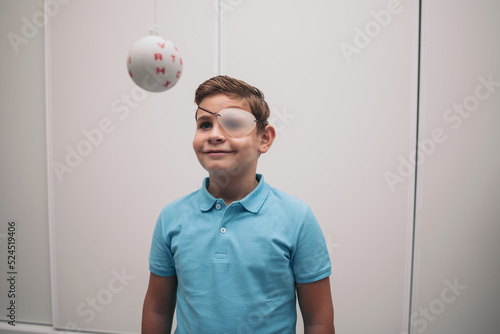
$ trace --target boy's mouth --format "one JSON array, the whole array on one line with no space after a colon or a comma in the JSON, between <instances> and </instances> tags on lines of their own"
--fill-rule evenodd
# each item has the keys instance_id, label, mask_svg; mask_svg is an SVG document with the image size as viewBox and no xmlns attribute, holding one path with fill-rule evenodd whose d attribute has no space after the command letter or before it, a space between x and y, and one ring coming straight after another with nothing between
<instances>
[{"instance_id":1,"label":"boy's mouth","mask_svg":"<svg viewBox=\"0 0 500 334\"><path fill-rule=\"evenodd\" d=\"M209 151L205 151L204 153L210 155L220 155L232 153L233 151L216 150L207 150Z\"/></svg>"}]
</instances>

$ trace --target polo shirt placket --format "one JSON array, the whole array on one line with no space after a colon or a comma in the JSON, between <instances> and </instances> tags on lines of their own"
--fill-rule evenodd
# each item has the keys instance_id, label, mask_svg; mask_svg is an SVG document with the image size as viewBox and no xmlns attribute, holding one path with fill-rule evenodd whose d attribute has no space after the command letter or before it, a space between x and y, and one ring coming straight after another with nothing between
<instances>
[{"instance_id":1,"label":"polo shirt placket","mask_svg":"<svg viewBox=\"0 0 500 334\"><path fill-rule=\"evenodd\" d=\"M215 248L214 252L213 259L215 263L224 263L229 260L228 253L231 224L235 214L235 205L231 204L227 208L222 199L218 199L215 206L215 210L220 212L216 215L218 220L215 242ZM222 212L222 215L219 214Z\"/></svg>"}]
</instances>

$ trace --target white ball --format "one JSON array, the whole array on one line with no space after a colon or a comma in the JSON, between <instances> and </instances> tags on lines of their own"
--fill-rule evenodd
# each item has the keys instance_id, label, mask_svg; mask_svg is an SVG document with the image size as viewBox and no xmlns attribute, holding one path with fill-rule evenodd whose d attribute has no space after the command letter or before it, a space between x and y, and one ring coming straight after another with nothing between
<instances>
[{"instance_id":1,"label":"white ball","mask_svg":"<svg viewBox=\"0 0 500 334\"><path fill-rule=\"evenodd\" d=\"M127 60L127 65L130 77L140 87L151 92L161 92L172 88L178 81L182 73L183 64L177 48L172 42L160 36L154 35L148 35L135 42L130 49Z\"/></svg>"}]
</instances>

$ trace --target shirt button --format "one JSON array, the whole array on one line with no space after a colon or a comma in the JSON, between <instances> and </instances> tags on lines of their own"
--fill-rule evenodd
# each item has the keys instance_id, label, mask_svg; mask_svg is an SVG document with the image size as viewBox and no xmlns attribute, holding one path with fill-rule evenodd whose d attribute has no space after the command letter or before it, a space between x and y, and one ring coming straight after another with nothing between
<instances>
[{"instance_id":1,"label":"shirt button","mask_svg":"<svg viewBox=\"0 0 500 334\"><path fill-rule=\"evenodd\" d=\"M216 207L217 210L220 210L221 209L221 205L217 203L215 207Z\"/></svg>"},{"instance_id":2,"label":"shirt button","mask_svg":"<svg viewBox=\"0 0 500 334\"><path fill-rule=\"evenodd\" d=\"M220 233L224 233L222 234L226 233L226 228L222 227L220 231L222 232Z\"/></svg>"}]
</instances>

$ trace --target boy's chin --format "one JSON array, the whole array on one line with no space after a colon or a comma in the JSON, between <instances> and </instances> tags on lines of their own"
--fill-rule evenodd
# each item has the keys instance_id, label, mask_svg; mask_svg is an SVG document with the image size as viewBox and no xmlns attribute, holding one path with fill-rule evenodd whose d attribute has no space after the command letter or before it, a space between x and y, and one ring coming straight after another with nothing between
<instances>
[{"instance_id":1,"label":"boy's chin","mask_svg":"<svg viewBox=\"0 0 500 334\"><path fill-rule=\"evenodd\" d=\"M206 171L212 176L219 176L221 175L225 177L232 174L231 172L230 174L230 169L222 168L211 168L209 169L205 168Z\"/></svg>"},{"instance_id":2,"label":"boy's chin","mask_svg":"<svg viewBox=\"0 0 500 334\"><path fill-rule=\"evenodd\" d=\"M209 164L202 167L210 174L218 174L225 173L225 174L229 173L231 169L227 166L221 165L215 165Z\"/></svg>"},{"instance_id":3,"label":"boy's chin","mask_svg":"<svg viewBox=\"0 0 500 334\"><path fill-rule=\"evenodd\" d=\"M228 166L224 165L224 166L219 165L217 166L204 166L204 168L209 174L211 176L219 178L227 179L231 177L232 176L237 177L242 174L242 171L240 167L236 166Z\"/></svg>"}]
</instances>

